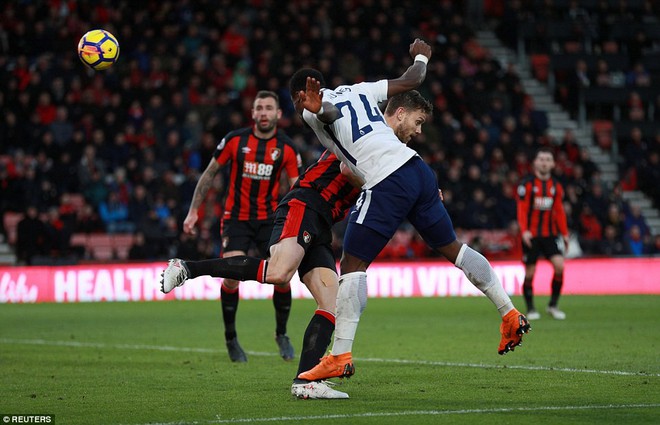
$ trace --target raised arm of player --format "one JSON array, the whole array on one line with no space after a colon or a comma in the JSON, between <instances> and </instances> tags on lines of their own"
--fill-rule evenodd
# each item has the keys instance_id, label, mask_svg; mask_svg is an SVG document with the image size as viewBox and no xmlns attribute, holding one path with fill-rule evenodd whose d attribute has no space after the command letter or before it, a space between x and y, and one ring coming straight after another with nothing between
<instances>
[{"instance_id":1,"label":"raised arm of player","mask_svg":"<svg viewBox=\"0 0 660 425\"><path fill-rule=\"evenodd\" d=\"M425 80L427 63L431 56L432 52L430 45L420 39L416 39L411 43L409 51L412 58L417 60L399 77L388 81L388 98L397 94L405 92L417 88ZM418 54L426 58L426 61L417 58Z\"/></svg>"},{"instance_id":2,"label":"raised arm of player","mask_svg":"<svg viewBox=\"0 0 660 425\"><path fill-rule=\"evenodd\" d=\"M322 102L323 93L321 90L321 84L316 78L308 77L306 81L306 90L299 92L298 100L303 106L307 110L317 115L318 119L327 124L334 122L340 115L339 111L331 102Z\"/></svg>"},{"instance_id":3,"label":"raised arm of player","mask_svg":"<svg viewBox=\"0 0 660 425\"><path fill-rule=\"evenodd\" d=\"M202 174L196 185L190 207L186 217L183 223L183 231L187 234L196 234L195 228L198 218L198 209L203 202L207 194L209 189L213 184L213 180L218 171L221 167L215 158L212 158L207 167Z\"/></svg>"}]
</instances>

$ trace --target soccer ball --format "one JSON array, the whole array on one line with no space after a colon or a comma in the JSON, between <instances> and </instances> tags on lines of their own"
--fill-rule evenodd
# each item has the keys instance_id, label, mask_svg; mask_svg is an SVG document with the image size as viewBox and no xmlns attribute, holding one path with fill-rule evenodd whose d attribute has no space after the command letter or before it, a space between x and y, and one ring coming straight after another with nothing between
<instances>
[{"instance_id":1,"label":"soccer ball","mask_svg":"<svg viewBox=\"0 0 660 425\"><path fill-rule=\"evenodd\" d=\"M110 32L100 29L94 29L83 35L78 44L78 54L81 61L86 65L96 71L104 70L112 66L117 60L119 56L120 50L119 44L116 38Z\"/></svg>"}]
</instances>

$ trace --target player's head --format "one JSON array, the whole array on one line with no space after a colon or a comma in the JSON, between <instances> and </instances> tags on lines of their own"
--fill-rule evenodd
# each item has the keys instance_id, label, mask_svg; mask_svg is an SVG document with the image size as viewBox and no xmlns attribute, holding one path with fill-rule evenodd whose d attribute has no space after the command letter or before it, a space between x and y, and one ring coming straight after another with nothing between
<instances>
[{"instance_id":1,"label":"player's head","mask_svg":"<svg viewBox=\"0 0 660 425\"><path fill-rule=\"evenodd\" d=\"M294 73L290 80L289 85L290 94L296 110L298 113L302 113L303 108L298 101L299 93L306 90L307 78L311 77L317 80L321 85L321 87L325 87L325 81L321 72L312 68L302 68Z\"/></svg>"},{"instance_id":2,"label":"player's head","mask_svg":"<svg viewBox=\"0 0 660 425\"><path fill-rule=\"evenodd\" d=\"M534 157L533 164L533 168L535 173L538 177L545 178L549 177L551 172L555 165L554 156L553 150L547 147L543 147L538 149Z\"/></svg>"},{"instance_id":3,"label":"player's head","mask_svg":"<svg viewBox=\"0 0 660 425\"><path fill-rule=\"evenodd\" d=\"M252 113L252 117L254 121L256 130L259 133L269 133L276 129L277 123L282 114L279 104L279 97L275 92L262 90L257 93L253 104Z\"/></svg>"},{"instance_id":4,"label":"player's head","mask_svg":"<svg viewBox=\"0 0 660 425\"><path fill-rule=\"evenodd\" d=\"M428 115L431 114L433 108L431 103L427 100L416 90L411 90L391 97L388 101L385 111L385 118L387 123L393 130L396 136L404 143L408 143L413 136L421 133L421 127L425 122Z\"/></svg>"}]
</instances>

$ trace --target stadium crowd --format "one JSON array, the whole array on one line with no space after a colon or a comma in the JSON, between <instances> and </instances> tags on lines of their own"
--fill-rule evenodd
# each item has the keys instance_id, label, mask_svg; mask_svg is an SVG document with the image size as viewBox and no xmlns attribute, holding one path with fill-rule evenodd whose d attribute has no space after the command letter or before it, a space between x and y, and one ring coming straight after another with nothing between
<instances>
[{"instance_id":1,"label":"stadium crowd","mask_svg":"<svg viewBox=\"0 0 660 425\"><path fill-rule=\"evenodd\" d=\"M200 215L201 232L195 240L179 231L197 180L220 140L228 131L250 124L252 99L260 88L278 92L283 112L280 127L293 139L307 166L324 150L295 114L286 86L293 71L302 66L318 67L328 78L329 86L397 76L409 65L408 44L417 37L430 41L434 50L422 92L434 105L433 115L412 145L436 171L445 202L458 231L507 229L504 245L481 247L495 255L519 258L515 193L519 179L530 171L530 156L539 146L552 146L558 163L554 173L565 184L569 226L586 255L646 255L660 252L660 235L652 236L641 214L623 200L621 185L609 187L603 183L598 168L568 130L560 141L549 136L547 116L525 92L513 65L501 63L476 42L473 31L465 20L462 2L444 1L433 2L361 0L339 2L254 0L247 2L217 1L99 2L53 0L28 2L7 1L0 6L0 213L21 212L27 217L19 223L15 248L21 262L30 264L35 255L53 259L75 253L71 246L72 233L135 233L136 242L128 259L207 258L219 255L223 178L219 175ZM103 28L116 35L121 47L119 62L107 71L94 72L85 68L75 55L79 37L91 28ZM411 229L403 225L381 258L417 258L432 255ZM342 228L336 227L337 251L341 248ZM72 199L84 200L75 207Z\"/></svg>"}]
</instances>

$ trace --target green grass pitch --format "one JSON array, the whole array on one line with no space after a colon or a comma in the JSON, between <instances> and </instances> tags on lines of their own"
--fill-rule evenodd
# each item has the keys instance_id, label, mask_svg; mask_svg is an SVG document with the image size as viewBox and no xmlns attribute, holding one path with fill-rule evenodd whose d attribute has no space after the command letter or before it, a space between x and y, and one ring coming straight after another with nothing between
<instances>
[{"instance_id":1,"label":"green grass pitch","mask_svg":"<svg viewBox=\"0 0 660 425\"><path fill-rule=\"evenodd\" d=\"M561 303L569 318L562 322L543 316L516 351L505 356L497 355L500 317L486 298L370 299L359 328L353 352L357 373L336 388L351 394L349 400L297 400L290 395L290 385L297 368L297 361L285 363L277 354L274 339L274 311L270 300L241 301L238 314L238 336L250 359L247 364L231 364L225 350L219 301L10 305L0 305L0 414L54 414L56 424L213 424L217 423L396 424L660 424L660 296L565 296ZM298 355L302 335L315 306L311 300L294 300L288 331ZM537 302L541 307L548 299L540 297ZM521 307L521 298L513 299Z\"/></svg>"}]
</instances>

